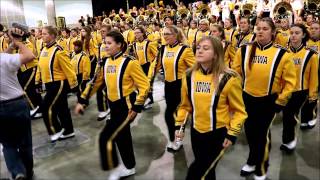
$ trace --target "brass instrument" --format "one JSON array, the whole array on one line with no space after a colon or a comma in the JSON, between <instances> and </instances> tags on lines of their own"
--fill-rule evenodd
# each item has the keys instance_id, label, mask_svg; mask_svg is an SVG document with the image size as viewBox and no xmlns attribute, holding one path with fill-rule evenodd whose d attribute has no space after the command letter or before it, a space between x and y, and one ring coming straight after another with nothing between
<instances>
[{"instance_id":1,"label":"brass instrument","mask_svg":"<svg viewBox=\"0 0 320 180\"><path fill-rule=\"evenodd\" d=\"M280 20L278 19L283 19L288 18L293 14L293 10L291 4L287 2L283 2L285 1L281 2L278 2L280 3L276 4L273 10L273 12L275 19Z\"/></svg>"},{"instance_id":2,"label":"brass instrument","mask_svg":"<svg viewBox=\"0 0 320 180\"><path fill-rule=\"evenodd\" d=\"M307 0L305 4L305 9L308 14L313 14L317 16L319 16L320 14L320 0Z\"/></svg>"},{"instance_id":3,"label":"brass instrument","mask_svg":"<svg viewBox=\"0 0 320 180\"><path fill-rule=\"evenodd\" d=\"M154 21L156 18L156 11L148 10L146 12L147 22L149 22L149 23Z\"/></svg>"},{"instance_id":4,"label":"brass instrument","mask_svg":"<svg viewBox=\"0 0 320 180\"><path fill-rule=\"evenodd\" d=\"M198 14L199 12L198 18L199 20L202 19L208 18L210 15L211 11L208 5L206 4L202 4L198 7L197 12Z\"/></svg>"},{"instance_id":5,"label":"brass instrument","mask_svg":"<svg viewBox=\"0 0 320 180\"><path fill-rule=\"evenodd\" d=\"M128 16L125 21L128 25L129 24L133 25L135 23L135 19L131 16Z\"/></svg>"},{"instance_id":6,"label":"brass instrument","mask_svg":"<svg viewBox=\"0 0 320 180\"><path fill-rule=\"evenodd\" d=\"M177 13L178 19L189 19L190 17L190 11L186 8L182 8L178 9Z\"/></svg>"},{"instance_id":7,"label":"brass instrument","mask_svg":"<svg viewBox=\"0 0 320 180\"><path fill-rule=\"evenodd\" d=\"M113 19L113 23L115 24L116 23L120 23L122 20L119 14L116 14Z\"/></svg>"},{"instance_id":8,"label":"brass instrument","mask_svg":"<svg viewBox=\"0 0 320 180\"><path fill-rule=\"evenodd\" d=\"M138 24L144 21L145 21L145 16L143 15L139 15L138 17L137 15L136 21Z\"/></svg>"},{"instance_id":9,"label":"brass instrument","mask_svg":"<svg viewBox=\"0 0 320 180\"><path fill-rule=\"evenodd\" d=\"M245 4L243 4L241 10L241 16L244 17L248 17L252 16L254 9L254 8L253 4L247 3Z\"/></svg>"}]
</instances>

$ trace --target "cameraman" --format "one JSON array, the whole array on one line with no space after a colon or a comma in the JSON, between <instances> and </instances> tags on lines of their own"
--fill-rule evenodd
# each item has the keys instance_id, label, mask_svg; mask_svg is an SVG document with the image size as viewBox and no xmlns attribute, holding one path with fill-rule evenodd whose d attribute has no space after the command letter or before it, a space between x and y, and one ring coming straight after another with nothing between
<instances>
[{"instance_id":1,"label":"cameraman","mask_svg":"<svg viewBox=\"0 0 320 180\"><path fill-rule=\"evenodd\" d=\"M21 65L32 61L35 57L31 51L18 39L22 38L15 38L23 36L25 32L16 28L12 28L9 32L9 37L11 41L10 45L4 53L0 53L0 142L3 146L3 151L6 164L14 179L31 179L33 175L33 162L32 145L31 122L29 107L27 102L24 97L24 92L19 83L17 77L17 73ZM19 49L19 54L11 54L15 49Z\"/></svg>"}]
</instances>

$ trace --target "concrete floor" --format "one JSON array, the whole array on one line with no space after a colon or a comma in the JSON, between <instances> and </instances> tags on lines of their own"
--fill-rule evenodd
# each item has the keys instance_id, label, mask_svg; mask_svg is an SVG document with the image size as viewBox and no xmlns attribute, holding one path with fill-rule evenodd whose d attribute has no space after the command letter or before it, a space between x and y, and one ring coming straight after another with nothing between
<instances>
[{"instance_id":1,"label":"concrete floor","mask_svg":"<svg viewBox=\"0 0 320 180\"><path fill-rule=\"evenodd\" d=\"M132 132L137 165L136 166L137 175L125 179L130 180L177 180L184 179L186 175L188 165L192 162L193 156L190 142L189 129L186 130L186 136L184 140L184 148L175 155L164 150L168 140L167 135L167 131L164 119L165 102L163 98L163 85L160 81L156 81L154 86L155 102L153 108L140 114L132 124ZM96 121L97 112L96 107L95 98L91 98L91 103L83 116L77 116L73 115L73 119L75 128L83 133L87 139L77 146L62 149L57 153L47 157L35 157L35 169L36 179L107 179L108 173L101 170L99 162L98 145L97 141L100 130L104 127L104 122L100 122ZM294 179L303 180L318 180L320 176L320 148L319 121L315 128L304 132L298 131L298 144L295 152L291 155L283 154L279 149L281 142L281 136L282 124L278 117L273 124L272 131L272 148L270 158L270 167L268 173L268 179L277 180L290 180ZM216 170L217 179L226 180L253 179L252 177L246 178L240 177L239 173L242 166L246 161L248 154L248 147L244 132L239 137L236 145L227 150ZM46 138L46 131L42 119L32 121L32 127L35 147L39 145L39 137ZM3 156L0 155L0 179L4 179L10 176L6 169ZM72 110L75 104L75 97L70 97L69 105Z\"/></svg>"}]
</instances>

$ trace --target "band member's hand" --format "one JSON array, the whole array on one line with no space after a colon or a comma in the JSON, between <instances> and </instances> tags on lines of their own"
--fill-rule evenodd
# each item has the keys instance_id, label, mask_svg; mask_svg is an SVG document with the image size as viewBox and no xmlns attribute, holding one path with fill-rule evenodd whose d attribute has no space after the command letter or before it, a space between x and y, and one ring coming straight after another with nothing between
<instances>
[{"instance_id":1,"label":"band member's hand","mask_svg":"<svg viewBox=\"0 0 320 180\"><path fill-rule=\"evenodd\" d=\"M137 112L133 111L134 110L129 110L128 114L128 118L132 121L134 120L137 115Z\"/></svg>"},{"instance_id":2,"label":"band member's hand","mask_svg":"<svg viewBox=\"0 0 320 180\"><path fill-rule=\"evenodd\" d=\"M232 142L228 139L226 137L223 143L223 147L226 148L227 148L232 145Z\"/></svg>"},{"instance_id":3,"label":"band member's hand","mask_svg":"<svg viewBox=\"0 0 320 180\"><path fill-rule=\"evenodd\" d=\"M179 130L176 130L175 133L175 139L181 139L181 141L184 137L184 132Z\"/></svg>"},{"instance_id":4,"label":"band member's hand","mask_svg":"<svg viewBox=\"0 0 320 180\"><path fill-rule=\"evenodd\" d=\"M74 112L76 115L83 114L84 112L84 106L82 104L78 103L77 104L75 107Z\"/></svg>"}]
</instances>

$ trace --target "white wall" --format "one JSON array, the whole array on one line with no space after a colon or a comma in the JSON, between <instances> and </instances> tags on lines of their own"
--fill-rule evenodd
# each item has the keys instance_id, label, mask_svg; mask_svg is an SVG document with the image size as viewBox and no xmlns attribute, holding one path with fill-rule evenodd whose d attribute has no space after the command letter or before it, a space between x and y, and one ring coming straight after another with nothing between
<instances>
[{"instance_id":1,"label":"white wall","mask_svg":"<svg viewBox=\"0 0 320 180\"><path fill-rule=\"evenodd\" d=\"M81 16L86 16L88 13L91 17L93 13L92 8L92 4L91 0L55 0L56 17L61 16L65 17L66 24L77 24ZM44 23L48 23L47 13L45 5L45 0L17 0L22 1L23 7L26 23L29 27L38 27L38 22L40 19ZM9 21L13 19L8 16L19 14L23 10L19 7L12 3L11 4L12 0L0 0L1 12L1 22L5 22Z\"/></svg>"},{"instance_id":2,"label":"white wall","mask_svg":"<svg viewBox=\"0 0 320 180\"><path fill-rule=\"evenodd\" d=\"M55 0L56 17L61 16L65 17L66 22L67 26L69 24L76 24L82 15L83 16L85 17L88 13L92 18L93 13L92 4L91 0Z\"/></svg>"},{"instance_id":3,"label":"white wall","mask_svg":"<svg viewBox=\"0 0 320 180\"><path fill-rule=\"evenodd\" d=\"M36 27L38 26L37 21L42 20L43 23L47 23L48 22L46 9L44 0L23 0L24 12L26 20L27 25L30 27Z\"/></svg>"}]
</instances>

